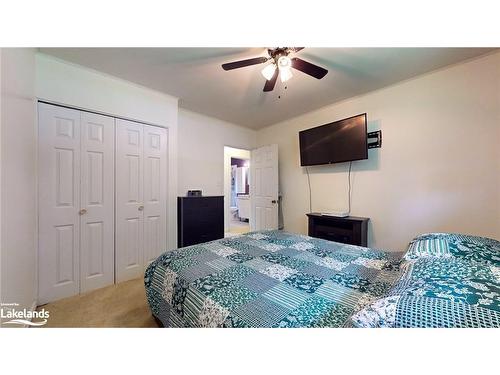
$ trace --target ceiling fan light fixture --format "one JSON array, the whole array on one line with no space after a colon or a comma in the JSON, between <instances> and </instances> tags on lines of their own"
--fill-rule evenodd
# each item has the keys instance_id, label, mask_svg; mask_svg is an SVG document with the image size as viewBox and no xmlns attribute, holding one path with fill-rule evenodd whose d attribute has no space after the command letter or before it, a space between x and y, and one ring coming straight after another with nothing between
<instances>
[{"instance_id":1,"label":"ceiling fan light fixture","mask_svg":"<svg viewBox=\"0 0 500 375\"><path fill-rule=\"evenodd\" d=\"M285 69L290 69L292 64L291 60L288 56L284 55L278 58L278 66L280 70Z\"/></svg>"},{"instance_id":2,"label":"ceiling fan light fixture","mask_svg":"<svg viewBox=\"0 0 500 375\"><path fill-rule=\"evenodd\" d=\"M283 68L281 69L280 70L280 78L283 83L289 80L293 75L290 68Z\"/></svg>"},{"instance_id":3,"label":"ceiling fan light fixture","mask_svg":"<svg viewBox=\"0 0 500 375\"><path fill-rule=\"evenodd\" d=\"M269 81L273 76L277 68L275 64L273 63L268 65L261 71L261 72L265 79Z\"/></svg>"},{"instance_id":4,"label":"ceiling fan light fixture","mask_svg":"<svg viewBox=\"0 0 500 375\"><path fill-rule=\"evenodd\" d=\"M277 63L280 73L280 78L283 83L289 80L293 75L291 71L291 68L292 64L291 60L288 56L284 55L278 58Z\"/></svg>"}]
</instances>

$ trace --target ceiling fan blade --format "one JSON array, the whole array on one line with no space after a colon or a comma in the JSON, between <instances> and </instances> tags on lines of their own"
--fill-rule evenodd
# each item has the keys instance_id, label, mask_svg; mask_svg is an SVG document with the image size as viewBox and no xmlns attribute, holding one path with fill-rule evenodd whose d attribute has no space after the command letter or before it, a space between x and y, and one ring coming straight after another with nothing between
<instances>
[{"instance_id":1,"label":"ceiling fan blade","mask_svg":"<svg viewBox=\"0 0 500 375\"><path fill-rule=\"evenodd\" d=\"M295 57L291 59L292 61L292 67L307 74L319 79L323 78L328 72L329 71L325 69L314 64L308 62L296 57Z\"/></svg>"},{"instance_id":2,"label":"ceiling fan blade","mask_svg":"<svg viewBox=\"0 0 500 375\"><path fill-rule=\"evenodd\" d=\"M269 60L268 59L267 57L259 57L255 58L243 60L242 60L224 64L222 64L222 68L227 71L228 70L230 70L258 64L264 63Z\"/></svg>"},{"instance_id":3,"label":"ceiling fan blade","mask_svg":"<svg viewBox=\"0 0 500 375\"><path fill-rule=\"evenodd\" d=\"M263 91L266 92L274 91L273 90L274 88L279 74L279 70L280 69L276 68L274 73L271 79L266 81Z\"/></svg>"},{"instance_id":4,"label":"ceiling fan blade","mask_svg":"<svg viewBox=\"0 0 500 375\"><path fill-rule=\"evenodd\" d=\"M306 47L291 47L290 50L295 53L300 51Z\"/></svg>"}]
</instances>

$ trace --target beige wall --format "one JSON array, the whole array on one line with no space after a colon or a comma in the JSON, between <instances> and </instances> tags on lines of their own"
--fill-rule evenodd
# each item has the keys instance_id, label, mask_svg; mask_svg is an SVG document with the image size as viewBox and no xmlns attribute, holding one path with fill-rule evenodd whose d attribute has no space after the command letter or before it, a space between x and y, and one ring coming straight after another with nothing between
<instances>
[{"instance_id":1,"label":"beige wall","mask_svg":"<svg viewBox=\"0 0 500 375\"><path fill-rule=\"evenodd\" d=\"M179 174L178 178L179 182L178 195L185 195L187 190L202 189L204 195L224 195L224 146L246 149L250 150L255 146L256 134L254 130L246 128L193 112L179 109Z\"/></svg>"},{"instance_id":2,"label":"beige wall","mask_svg":"<svg viewBox=\"0 0 500 375\"><path fill-rule=\"evenodd\" d=\"M37 296L36 281L36 142L35 103L35 49L21 49L5 48L0 51L1 80L0 117L1 151L0 162L1 190L0 273L0 303L18 303L16 310L29 309L33 307Z\"/></svg>"},{"instance_id":3,"label":"beige wall","mask_svg":"<svg viewBox=\"0 0 500 375\"><path fill-rule=\"evenodd\" d=\"M280 185L282 193L285 229L292 232L307 233L306 214L309 210L307 176L299 161L298 131L364 112L368 114L368 130L383 130L383 148L369 151L369 160L353 162L352 215L370 217L369 246L398 250L404 249L409 241L417 234L432 231L461 232L500 238L500 53L496 53L404 82L366 95L350 99L260 130L257 135L259 145L274 143L279 144L280 170ZM334 166L310 167L313 211L324 211L347 208L347 162Z\"/></svg>"}]
</instances>

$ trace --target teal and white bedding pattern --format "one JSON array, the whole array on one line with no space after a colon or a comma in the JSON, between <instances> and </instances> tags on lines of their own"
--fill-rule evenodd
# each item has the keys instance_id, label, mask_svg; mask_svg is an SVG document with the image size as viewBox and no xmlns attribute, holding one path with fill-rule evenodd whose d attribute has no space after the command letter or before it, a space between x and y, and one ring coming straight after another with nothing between
<instances>
[{"instance_id":1,"label":"teal and white bedding pattern","mask_svg":"<svg viewBox=\"0 0 500 375\"><path fill-rule=\"evenodd\" d=\"M423 257L441 257L445 258L449 257L462 258L488 264L500 264L500 242L493 239L483 237L459 234L434 233L420 235L410 242L407 253L405 255L405 259L410 260L417 259Z\"/></svg>"},{"instance_id":2,"label":"teal and white bedding pattern","mask_svg":"<svg viewBox=\"0 0 500 375\"><path fill-rule=\"evenodd\" d=\"M404 272L401 278L384 296L352 316L353 325L359 327L460 327L477 328L500 327L500 242L493 239L457 234L434 233L419 236L410 243L405 259Z\"/></svg>"},{"instance_id":3,"label":"teal and white bedding pattern","mask_svg":"<svg viewBox=\"0 0 500 375\"><path fill-rule=\"evenodd\" d=\"M146 295L153 314L165 327L342 327L351 325L350 315L385 294L400 276L399 265L402 254L337 243L281 231L262 231L192 246L164 253L147 268L145 275Z\"/></svg>"}]
</instances>

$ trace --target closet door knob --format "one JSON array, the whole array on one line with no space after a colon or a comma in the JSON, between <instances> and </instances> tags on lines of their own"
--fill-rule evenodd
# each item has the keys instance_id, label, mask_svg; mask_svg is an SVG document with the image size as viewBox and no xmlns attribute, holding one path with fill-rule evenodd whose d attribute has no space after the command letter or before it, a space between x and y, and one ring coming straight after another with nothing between
<instances>
[{"instance_id":1,"label":"closet door knob","mask_svg":"<svg viewBox=\"0 0 500 375\"><path fill-rule=\"evenodd\" d=\"M85 215L87 213L87 209L82 209L79 211L79 215Z\"/></svg>"},{"instance_id":2,"label":"closet door knob","mask_svg":"<svg viewBox=\"0 0 500 375\"><path fill-rule=\"evenodd\" d=\"M142 205L141 204L138 208L139 211L143 211L144 210L144 206Z\"/></svg>"}]
</instances>

